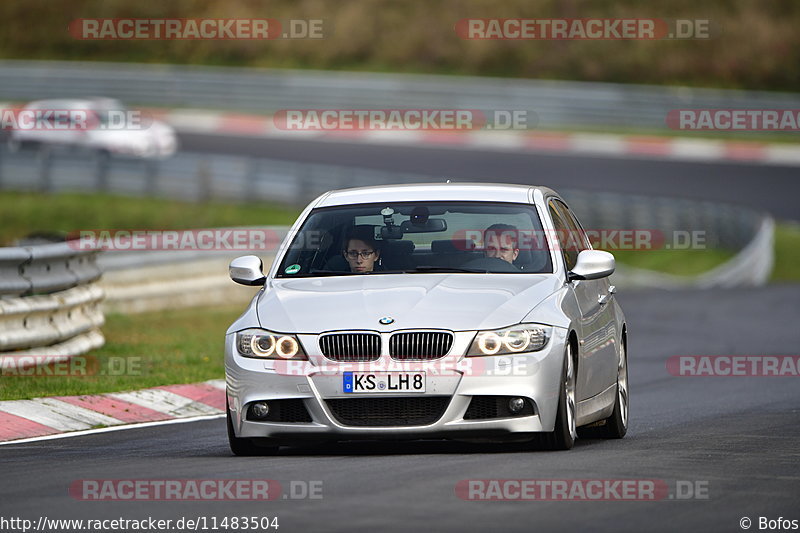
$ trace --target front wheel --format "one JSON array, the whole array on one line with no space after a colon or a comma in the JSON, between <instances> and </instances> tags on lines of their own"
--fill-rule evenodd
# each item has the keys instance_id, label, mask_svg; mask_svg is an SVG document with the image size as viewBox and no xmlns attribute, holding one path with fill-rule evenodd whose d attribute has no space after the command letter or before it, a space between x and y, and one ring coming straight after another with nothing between
<instances>
[{"instance_id":1,"label":"front wheel","mask_svg":"<svg viewBox=\"0 0 800 533\"><path fill-rule=\"evenodd\" d=\"M610 417L605 420L605 423L597 428L597 433L600 438L617 439L624 437L627 431L628 426L629 408L629 394L628 381L627 356L625 343L620 343L620 353L618 362L617 393L614 408Z\"/></svg>"},{"instance_id":2,"label":"front wheel","mask_svg":"<svg viewBox=\"0 0 800 533\"><path fill-rule=\"evenodd\" d=\"M543 434L540 438L543 448L551 450L568 450L573 448L577 435L575 413L576 415L576 387L575 366L571 345L568 344L565 354L562 375L560 382L559 400L554 430L553 432Z\"/></svg>"}]
</instances>

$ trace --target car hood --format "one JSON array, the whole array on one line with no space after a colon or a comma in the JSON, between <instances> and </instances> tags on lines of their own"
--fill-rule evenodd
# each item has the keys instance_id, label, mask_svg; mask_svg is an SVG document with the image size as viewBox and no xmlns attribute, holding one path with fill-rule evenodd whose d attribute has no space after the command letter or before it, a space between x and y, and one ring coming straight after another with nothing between
<instances>
[{"instance_id":1,"label":"car hood","mask_svg":"<svg viewBox=\"0 0 800 533\"><path fill-rule=\"evenodd\" d=\"M457 331L500 328L520 322L538 303L558 289L560 285L555 275L519 274L462 274L411 274L359 275L288 280L273 280L260 296L257 306L259 321L263 328L286 333L316 333L333 330L360 329L383 331L411 328L439 328ZM378 320L389 316L395 321L389 325L381 325Z\"/></svg>"}]
</instances>

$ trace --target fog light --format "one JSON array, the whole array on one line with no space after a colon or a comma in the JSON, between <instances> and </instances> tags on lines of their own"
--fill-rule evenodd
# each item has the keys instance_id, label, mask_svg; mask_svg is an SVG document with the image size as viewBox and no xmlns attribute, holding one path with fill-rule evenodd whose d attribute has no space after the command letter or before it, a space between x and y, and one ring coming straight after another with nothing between
<instances>
[{"instance_id":1,"label":"fog light","mask_svg":"<svg viewBox=\"0 0 800 533\"><path fill-rule=\"evenodd\" d=\"M517 397L509 400L508 407L509 411L513 414L517 414L522 411L525 406L525 402L523 398Z\"/></svg>"},{"instance_id":2,"label":"fog light","mask_svg":"<svg viewBox=\"0 0 800 533\"><path fill-rule=\"evenodd\" d=\"M250 408L250 412L253 417L257 419L262 419L266 418L270 410L268 404L265 402L257 402L252 404Z\"/></svg>"}]
</instances>

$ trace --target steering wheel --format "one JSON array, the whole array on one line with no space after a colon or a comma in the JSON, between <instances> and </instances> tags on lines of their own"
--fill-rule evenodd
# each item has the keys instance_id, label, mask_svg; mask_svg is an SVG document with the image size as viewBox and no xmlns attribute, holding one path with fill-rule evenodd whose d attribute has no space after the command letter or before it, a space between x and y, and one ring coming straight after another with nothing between
<instances>
[{"instance_id":1,"label":"steering wheel","mask_svg":"<svg viewBox=\"0 0 800 533\"><path fill-rule=\"evenodd\" d=\"M464 268L471 268L479 270L486 270L490 272L502 273L507 272L520 272L521 270L516 266L502 259L493 257L480 257L471 260L461 266Z\"/></svg>"}]
</instances>

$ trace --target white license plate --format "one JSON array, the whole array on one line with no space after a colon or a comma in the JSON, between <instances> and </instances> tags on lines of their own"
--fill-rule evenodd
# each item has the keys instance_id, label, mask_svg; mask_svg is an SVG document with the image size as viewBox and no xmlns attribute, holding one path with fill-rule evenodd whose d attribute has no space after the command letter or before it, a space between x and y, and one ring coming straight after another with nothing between
<instances>
[{"instance_id":1,"label":"white license plate","mask_svg":"<svg viewBox=\"0 0 800 533\"><path fill-rule=\"evenodd\" d=\"M425 373L394 372L379 372L373 373L351 372L344 372L343 377L343 392L348 393L387 393L396 392L425 392L426 378Z\"/></svg>"}]
</instances>

